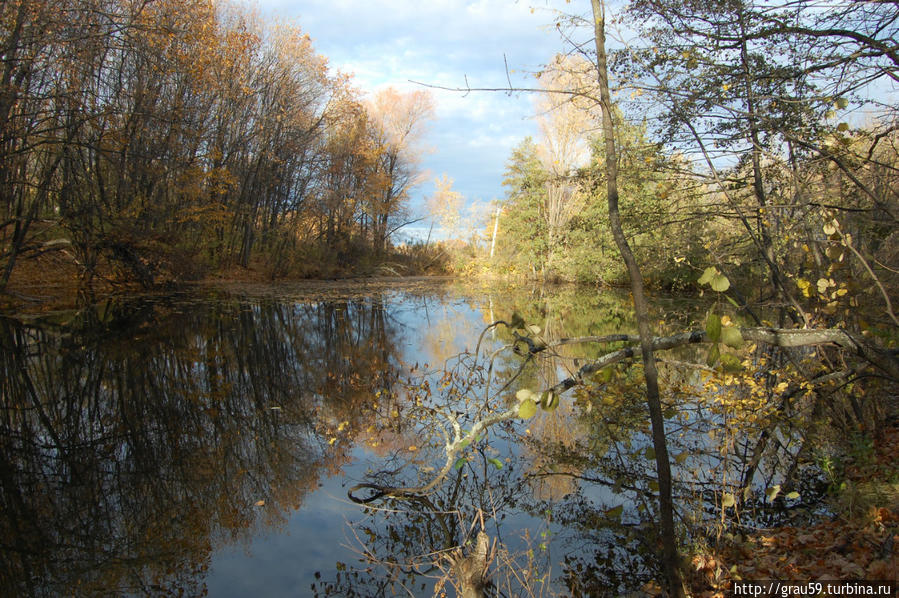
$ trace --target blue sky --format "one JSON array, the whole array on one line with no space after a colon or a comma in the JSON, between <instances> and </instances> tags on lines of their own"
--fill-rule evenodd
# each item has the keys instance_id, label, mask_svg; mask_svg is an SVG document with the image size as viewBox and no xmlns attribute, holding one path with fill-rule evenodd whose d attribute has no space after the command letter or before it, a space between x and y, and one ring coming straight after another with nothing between
<instances>
[{"instance_id":1,"label":"blue sky","mask_svg":"<svg viewBox=\"0 0 899 598\"><path fill-rule=\"evenodd\" d=\"M421 89L409 80L450 87L476 87L499 87L507 85L504 56L508 62L513 85L532 87L536 84L532 74L564 47L553 25L553 14L545 0L520 1L512 0L259 0L255 2L266 16L290 19L312 37L316 50L328 58L333 68L353 74L358 88L370 92L389 85L401 90ZM482 92L467 94L433 90L437 119L432 123L427 140L433 151L424 156L423 164L430 174L428 182L415 191L414 206L433 191L432 180L444 173L454 180L454 186L471 204L503 197L502 174L511 149L526 136L535 134L532 96Z\"/></svg>"}]
</instances>

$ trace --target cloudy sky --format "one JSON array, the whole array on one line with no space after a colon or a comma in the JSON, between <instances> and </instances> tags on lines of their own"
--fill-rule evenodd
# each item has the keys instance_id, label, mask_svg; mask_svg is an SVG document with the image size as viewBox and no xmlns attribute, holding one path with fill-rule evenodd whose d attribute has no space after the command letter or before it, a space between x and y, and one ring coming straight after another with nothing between
<instances>
[{"instance_id":1,"label":"cloudy sky","mask_svg":"<svg viewBox=\"0 0 899 598\"><path fill-rule=\"evenodd\" d=\"M353 74L358 87L369 92L389 85L402 90L421 89L409 80L450 87L475 87L501 87L507 85L504 57L508 62L513 85L534 87L533 74L564 46L553 26L552 4L544 0L256 0L264 15L292 20L311 36L317 51L327 57L334 68ZM511 148L527 135L535 134L531 96L481 92L468 94L433 90L437 117L426 140L433 149L423 160L432 180L445 173L455 181L454 186L470 202L486 202L503 196L502 173ZM416 191L415 206L434 189L430 182Z\"/></svg>"}]
</instances>

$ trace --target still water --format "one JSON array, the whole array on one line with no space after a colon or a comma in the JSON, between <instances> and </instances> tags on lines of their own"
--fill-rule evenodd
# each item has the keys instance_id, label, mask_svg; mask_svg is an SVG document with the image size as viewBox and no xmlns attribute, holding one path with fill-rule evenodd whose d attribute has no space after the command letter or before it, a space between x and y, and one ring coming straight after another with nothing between
<instances>
[{"instance_id":1,"label":"still water","mask_svg":"<svg viewBox=\"0 0 899 598\"><path fill-rule=\"evenodd\" d=\"M498 545L494 580L501 595L564 593L587 596L596 587L623 589L656 577L652 525L652 478L641 396L624 390L612 401L583 392L570 393L556 411L496 426L473 446L426 500L379 500L364 506L348 500L347 489L360 482L415 485L432 478L443 462L444 433L454 420L467 427L483 393L502 403L520 388L540 388L556 382L591 356L589 348L558 350L555 359L529 362L513 351L496 351L512 338L505 327L483 333L488 323L517 316L538 327L542 340L633 331L627 296L586 290L471 289L433 282L391 284L197 289L189 293L102 303L81 311L0 322L0 417L0 595L372 596L433 594L435 587L452 588L449 557L482 527ZM663 314L673 330L689 325L691 316L668 305ZM687 438L679 450L698 450L698 442ZM479 338L481 353L495 359L473 361Z\"/></svg>"}]
</instances>

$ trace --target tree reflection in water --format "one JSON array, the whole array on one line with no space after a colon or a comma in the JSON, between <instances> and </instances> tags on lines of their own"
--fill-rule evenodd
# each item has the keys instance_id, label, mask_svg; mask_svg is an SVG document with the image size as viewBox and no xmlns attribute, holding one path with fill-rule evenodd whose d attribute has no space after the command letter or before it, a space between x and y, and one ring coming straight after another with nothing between
<instances>
[{"instance_id":1,"label":"tree reflection in water","mask_svg":"<svg viewBox=\"0 0 899 598\"><path fill-rule=\"evenodd\" d=\"M66 324L25 325L11 320L0 320L0 552L0 595L202 594L212 551L225 542L246 541L259 526L280 526L323 476L336 471L349 459L346 442L329 442L338 426L364 428L371 414L358 406L378 392L392 392L398 371L392 330L379 300L310 303L246 302L224 300L196 306L167 301L120 307L108 305L83 312Z\"/></svg>"},{"instance_id":2,"label":"tree reflection in water","mask_svg":"<svg viewBox=\"0 0 899 598\"><path fill-rule=\"evenodd\" d=\"M216 551L226 544L250 544L266 530L285 529L326 478L385 486L419 486L432 479L443 461L452 417L466 431L482 416L486 391L493 412L514 406L516 389L545 389L606 348L567 344L566 337L631 333L628 298L590 293L505 293L503 305L430 291L401 298L264 299L160 300L114 305L30 323L0 321L0 595L203 594L214 577ZM345 536L355 552L321 551L305 582L320 596L433 595L434 587L456 581L450 560L468 554L481 527L498 546L489 572L495 595L617 595L659 578L654 473L638 364L622 364L568 394L557 411L499 424L465 448L447 476L424 497L386 497L353 510ZM668 394L664 397L683 542L701 543L710 529L720 534L731 525L719 506L723 479L729 492L752 470L766 484L777 483L798 461L798 454L769 448L761 459L751 459L760 431L772 422L751 419L737 427L727 404L704 397L700 372L681 365L705 361L704 349L688 346L667 354L660 368ZM492 321L515 319L539 326L541 341L552 347L521 368L523 355L502 351L490 367L457 351L474 348L478 332ZM748 495L739 516L772 525L780 514ZM667 306L660 335L689 328L690 316ZM487 355L514 338L501 326L486 334L482 347ZM801 497L814 497L813 479L796 476ZM298 554L285 554L271 567L295 569ZM296 596L298 575L279 590ZM791 446L786 429L778 446Z\"/></svg>"}]
</instances>

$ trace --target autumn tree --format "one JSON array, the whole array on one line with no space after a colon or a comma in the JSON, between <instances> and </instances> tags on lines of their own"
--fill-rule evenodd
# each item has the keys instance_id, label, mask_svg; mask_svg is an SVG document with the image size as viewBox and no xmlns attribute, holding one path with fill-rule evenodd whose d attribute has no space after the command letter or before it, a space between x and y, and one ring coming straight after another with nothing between
<instances>
[{"instance_id":1,"label":"autumn tree","mask_svg":"<svg viewBox=\"0 0 899 598\"><path fill-rule=\"evenodd\" d=\"M423 138L426 127L434 112L433 100L430 94L424 91L402 93L393 88L387 88L377 93L368 106L372 124L370 133L377 152L375 175L380 178L378 191L370 197L365 210L368 221L362 226L368 226L374 248L382 254L387 248L390 235L407 222L405 207L410 191L422 182L423 173L420 166Z\"/></svg>"},{"instance_id":2,"label":"autumn tree","mask_svg":"<svg viewBox=\"0 0 899 598\"><path fill-rule=\"evenodd\" d=\"M646 25L644 32L649 47L636 48L619 62L621 75L650 91L662 106L659 131L680 148L694 148L704 159L706 177L717 188L752 249L750 258L765 269L769 281L792 321L809 324L810 315L793 273L801 270L805 255L794 250L804 244L819 258L827 248L820 243L821 229L834 215L860 222L895 221L895 199L867 185L854 169L871 158L854 139L885 140L894 124L895 108L860 93L895 77L895 6L888 3L839 3L827 11L817 11L805 4L785 3L775 5L741 1L705 7L680 2L634 1L633 14ZM840 199L824 203L817 201L816 164L828 164L848 182ZM869 132L850 132L850 109L867 105L876 111ZM860 253L870 257L880 242L855 227L855 242L866 246ZM816 259L817 278L831 279L821 259ZM858 274L869 278L861 258L853 255ZM727 269L726 257L719 265Z\"/></svg>"},{"instance_id":3,"label":"autumn tree","mask_svg":"<svg viewBox=\"0 0 899 598\"><path fill-rule=\"evenodd\" d=\"M427 200L427 207L434 220L439 224L444 235L455 238L459 231L463 197L460 193L452 189L453 180L444 173L441 177L434 180L435 192Z\"/></svg>"},{"instance_id":4,"label":"autumn tree","mask_svg":"<svg viewBox=\"0 0 899 598\"><path fill-rule=\"evenodd\" d=\"M593 128L595 121L592 109L596 103L588 97L592 90L587 83L590 66L586 61L559 55L539 74L541 88L546 92L537 96L537 123L540 134L538 144L538 155L548 176L541 213L545 223L546 245L547 250L544 277L554 278L555 254L564 247L569 225L574 216L584 205L584 197L578 179L578 169L586 165L589 160L589 139L585 133ZM574 93L558 94L557 90L566 90Z\"/></svg>"},{"instance_id":5,"label":"autumn tree","mask_svg":"<svg viewBox=\"0 0 899 598\"><path fill-rule=\"evenodd\" d=\"M4 287L19 257L69 245L86 286L98 275L144 284L199 275L206 269L262 262L272 276L284 273L319 244L345 246L350 237L383 250L392 231L404 222L403 210L410 189L420 181L418 156L424 124L433 111L428 94L385 91L365 106L345 75L330 74L326 59L316 53L308 36L294 24L270 24L246 8L204 0L140 2L109 0L39 2L23 1L3 4L0 33L4 54L0 100L3 159L0 168L4 216L0 226ZM335 253L321 250L313 263Z\"/></svg>"}]
</instances>

